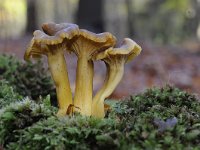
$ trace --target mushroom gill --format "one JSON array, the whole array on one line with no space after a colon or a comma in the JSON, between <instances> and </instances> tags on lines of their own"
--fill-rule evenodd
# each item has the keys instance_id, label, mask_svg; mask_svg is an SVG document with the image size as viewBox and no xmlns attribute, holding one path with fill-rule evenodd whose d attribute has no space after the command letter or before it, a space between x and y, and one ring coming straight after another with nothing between
<instances>
[{"instance_id":1,"label":"mushroom gill","mask_svg":"<svg viewBox=\"0 0 200 150\"><path fill-rule=\"evenodd\" d=\"M94 57L94 60L102 60L105 62L107 70L107 74L105 80L105 81L102 87L93 98L92 109L92 116L99 117L97 118L102 118L105 116L104 107L104 102L105 98L106 98L112 94L116 87L119 83L123 76L124 72L124 64L131 60L140 54L141 50L141 47L129 38L125 38L122 44L119 48L109 48L105 51L96 55L96 57Z\"/></svg>"}]
</instances>

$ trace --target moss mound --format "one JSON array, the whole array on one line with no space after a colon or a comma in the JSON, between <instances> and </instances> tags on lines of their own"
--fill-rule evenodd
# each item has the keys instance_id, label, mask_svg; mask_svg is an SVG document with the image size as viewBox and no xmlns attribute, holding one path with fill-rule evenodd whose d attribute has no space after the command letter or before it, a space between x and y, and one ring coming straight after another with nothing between
<instances>
[{"instance_id":1,"label":"moss mound","mask_svg":"<svg viewBox=\"0 0 200 150\"><path fill-rule=\"evenodd\" d=\"M39 149L57 149L61 150L68 149L148 149L200 149L200 101L193 95L170 86L167 86L162 88L156 88L150 89L143 93L135 96L131 96L115 104L105 119L97 119L90 117L85 117L75 114L74 116L62 118L58 118L54 115L56 108L50 106L49 100L42 100L38 103L27 100L8 105L3 109L1 109L0 118L0 145L6 149L17 149L24 150L28 149L32 150Z\"/></svg>"},{"instance_id":2,"label":"moss mound","mask_svg":"<svg viewBox=\"0 0 200 150\"><path fill-rule=\"evenodd\" d=\"M16 140L15 136L19 134L16 133L21 130L26 129L26 127L32 126L35 123L41 120L46 119L54 114L56 108L52 107L51 108L49 96L47 98L42 101L39 103L37 103L27 98L17 102L14 102L0 109L0 145L4 146L11 143L16 141Z\"/></svg>"},{"instance_id":3,"label":"moss mound","mask_svg":"<svg viewBox=\"0 0 200 150\"><path fill-rule=\"evenodd\" d=\"M126 135L128 143L133 143L129 146L141 149L191 149L195 148L200 149L200 103L196 96L176 88L169 86L165 86L167 87L150 89L143 93L135 96L131 96L127 99L117 104L114 113L119 119L121 123L121 129Z\"/></svg>"},{"instance_id":4,"label":"moss mound","mask_svg":"<svg viewBox=\"0 0 200 150\"><path fill-rule=\"evenodd\" d=\"M0 55L0 79L3 79L7 81L14 89L18 93L23 96L28 96L31 98L37 100L40 95L42 96L46 96L50 94L52 99L54 99L54 101L56 101L56 97L55 90L54 86L48 71L44 68L42 63L39 61L35 63L25 63L16 59L15 57L6 55Z\"/></svg>"},{"instance_id":5,"label":"moss mound","mask_svg":"<svg viewBox=\"0 0 200 150\"><path fill-rule=\"evenodd\" d=\"M21 97L23 96L21 96L13 90L13 89L9 84L8 86L8 82L4 80L0 80L0 109L13 102L15 102L23 98Z\"/></svg>"}]
</instances>

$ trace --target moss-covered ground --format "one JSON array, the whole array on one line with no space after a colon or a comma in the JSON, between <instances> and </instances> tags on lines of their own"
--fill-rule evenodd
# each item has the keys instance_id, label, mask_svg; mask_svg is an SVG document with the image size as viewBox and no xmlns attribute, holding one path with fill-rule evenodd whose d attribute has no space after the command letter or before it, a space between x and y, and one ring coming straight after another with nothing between
<instances>
[{"instance_id":1,"label":"moss-covered ground","mask_svg":"<svg viewBox=\"0 0 200 150\"><path fill-rule=\"evenodd\" d=\"M17 150L36 150L40 149L49 150L59 150L72 149L76 150L89 149L120 149L118 150L145 149L152 150L157 149L200 150L200 103L199 99L196 95L188 93L177 88L168 85L161 88L155 88L149 89L138 95L132 95L120 101L106 101L111 105L111 109L107 113L105 119L98 119L91 117L85 117L78 114L61 118L56 117L57 108L51 105L51 98L48 94L52 90L46 89L46 95L38 96L35 101L33 97L29 95L30 91L26 92L29 97L25 97L26 93L21 93L15 82L6 78L11 70L8 69L6 74L6 66L4 69L0 69L1 73L0 90L0 149ZM34 95L41 95L39 90L35 91ZM39 80L37 76L30 78L33 80ZM30 73L25 71L24 71L23 76ZM42 84L37 88L41 89L43 88ZM46 80L50 85L50 79Z\"/></svg>"}]
</instances>

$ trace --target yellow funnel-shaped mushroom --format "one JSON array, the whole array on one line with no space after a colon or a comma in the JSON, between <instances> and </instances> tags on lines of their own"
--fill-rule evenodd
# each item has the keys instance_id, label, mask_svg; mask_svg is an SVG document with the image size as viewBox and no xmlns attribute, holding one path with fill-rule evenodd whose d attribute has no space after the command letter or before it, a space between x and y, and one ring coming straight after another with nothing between
<instances>
[{"instance_id":1,"label":"yellow funnel-shaped mushroom","mask_svg":"<svg viewBox=\"0 0 200 150\"><path fill-rule=\"evenodd\" d=\"M73 103L72 100L72 94L68 77L68 75L66 63L64 55L64 51L66 48L66 43L72 39L74 37L79 34L79 29L77 25L71 24L58 24L50 23L48 24L44 24L42 28L43 28L44 32L37 30L34 33L34 37L33 37L29 46L25 53L24 58L25 60L29 60L32 56L33 58L37 57L41 57L42 55L46 55L48 59L48 63L51 73L53 79L55 83L59 107L58 116L62 116L66 115L68 107Z\"/></svg>"},{"instance_id":2,"label":"yellow funnel-shaped mushroom","mask_svg":"<svg viewBox=\"0 0 200 150\"><path fill-rule=\"evenodd\" d=\"M94 75L93 61L92 61L94 54L104 50L115 45L116 41L115 37L111 34L106 32L106 33L97 34L81 29L78 36L73 42L68 44L68 48L76 54L78 58L77 64L76 77L76 84L74 100L75 111L79 112L84 115L90 116L91 114L92 99L93 85L93 73Z\"/></svg>"},{"instance_id":3,"label":"yellow funnel-shaped mushroom","mask_svg":"<svg viewBox=\"0 0 200 150\"><path fill-rule=\"evenodd\" d=\"M94 60L102 60L105 62L107 69L107 73L105 81L102 87L97 93L93 99L92 108L92 116L99 117L97 118L102 118L105 116L104 107L104 99L111 95L114 90L119 83L123 76L124 72L124 64L130 61L138 55L139 55L141 51L141 47L129 38L125 38L122 44L119 48L109 48L105 51L101 53L97 54Z\"/></svg>"}]
</instances>

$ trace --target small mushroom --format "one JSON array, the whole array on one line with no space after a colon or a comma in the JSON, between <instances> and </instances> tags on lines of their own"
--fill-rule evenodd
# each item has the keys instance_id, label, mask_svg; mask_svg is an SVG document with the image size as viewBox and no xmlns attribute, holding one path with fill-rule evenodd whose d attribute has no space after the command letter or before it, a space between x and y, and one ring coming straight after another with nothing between
<instances>
[{"instance_id":1,"label":"small mushroom","mask_svg":"<svg viewBox=\"0 0 200 150\"><path fill-rule=\"evenodd\" d=\"M66 48L66 42L69 41L78 34L79 34L79 29L77 25L71 24L62 24L60 25L51 23L49 24L44 24L43 27L44 32L37 30L34 32L34 36L31 41L29 46L25 53L24 58L25 60L29 60L32 56L33 58L37 57L41 57L42 55L46 55L48 59L48 63L52 77L54 81L56 88L57 97L59 106L59 110L57 114L58 116L62 116L66 115L68 107L72 104L73 104L72 99L72 94L68 77L68 75L66 63L64 55L64 51Z\"/></svg>"},{"instance_id":2,"label":"small mushroom","mask_svg":"<svg viewBox=\"0 0 200 150\"><path fill-rule=\"evenodd\" d=\"M86 30L80 29L79 36L72 42L68 44L68 48L76 54L78 58L77 62L76 79L76 84L74 100L75 111L79 112L84 115L90 116L91 114L92 99L93 85L93 77L94 71L93 62L92 60L95 53L99 53L99 51L102 51L106 49L115 45L116 41L115 37L111 34L106 32L105 33L97 34L90 32Z\"/></svg>"},{"instance_id":3,"label":"small mushroom","mask_svg":"<svg viewBox=\"0 0 200 150\"><path fill-rule=\"evenodd\" d=\"M65 38L66 36L70 36L71 38L68 37L68 39L70 39L75 35L79 32L78 31L79 27L77 25L69 23L62 23L58 24L52 23L44 23L42 26L43 31L48 35L53 36L60 36L61 38ZM77 32L74 32L75 31Z\"/></svg>"},{"instance_id":4,"label":"small mushroom","mask_svg":"<svg viewBox=\"0 0 200 150\"><path fill-rule=\"evenodd\" d=\"M105 51L101 53L97 54L94 60L102 60L105 62L107 69L107 74L105 80L105 81L102 87L97 93L93 99L92 108L92 116L99 117L97 118L102 118L105 116L104 107L104 99L111 95L114 90L119 83L123 76L124 72L124 64L131 60L140 54L141 50L141 47L129 38L125 38L122 44L119 48L112 48L114 47L109 48Z\"/></svg>"}]
</instances>

